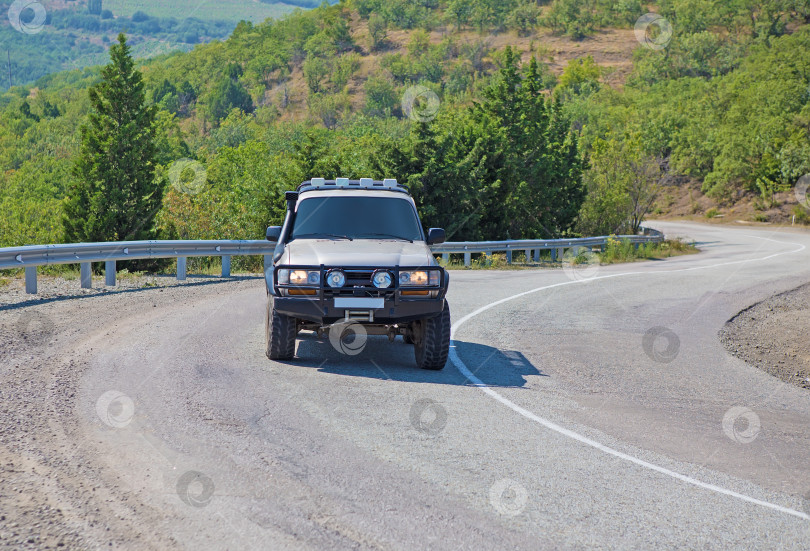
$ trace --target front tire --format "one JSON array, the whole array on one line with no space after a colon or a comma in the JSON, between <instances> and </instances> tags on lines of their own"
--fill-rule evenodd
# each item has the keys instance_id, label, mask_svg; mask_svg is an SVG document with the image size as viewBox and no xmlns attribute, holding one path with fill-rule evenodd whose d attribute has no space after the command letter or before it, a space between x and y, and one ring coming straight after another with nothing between
<instances>
[{"instance_id":1,"label":"front tire","mask_svg":"<svg viewBox=\"0 0 810 551\"><path fill-rule=\"evenodd\" d=\"M271 301L268 300L267 305L265 322L266 344L266 354L269 359L274 360L289 360L293 359L295 352L297 329L296 319L279 313L271 306Z\"/></svg>"},{"instance_id":2,"label":"front tire","mask_svg":"<svg viewBox=\"0 0 810 551\"><path fill-rule=\"evenodd\" d=\"M420 321L420 334L414 345L416 363L419 368L430 370L440 370L444 368L448 358L449 350L451 326L450 311L447 301L445 301L443 310L438 316Z\"/></svg>"}]
</instances>

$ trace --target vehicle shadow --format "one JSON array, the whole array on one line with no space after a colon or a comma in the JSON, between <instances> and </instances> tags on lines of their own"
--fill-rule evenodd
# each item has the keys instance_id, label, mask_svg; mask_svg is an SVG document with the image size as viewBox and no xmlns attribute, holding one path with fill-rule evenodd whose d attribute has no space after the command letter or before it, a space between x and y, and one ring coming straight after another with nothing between
<instances>
[{"instance_id":1,"label":"vehicle shadow","mask_svg":"<svg viewBox=\"0 0 810 551\"><path fill-rule=\"evenodd\" d=\"M416 367L413 346L406 344L400 336L392 343L384 336L371 336L355 341L357 350L352 350L352 342L341 351L339 341L334 347L327 336L320 340L315 333L301 332L299 338L296 359L288 364L341 375L408 382L467 386L473 384L449 361L442 371L423 370ZM499 349L476 343L456 341L451 345L470 371L487 386L519 388L525 386L528 376L546 376L519 352Z\"/></svg>"}]
</instances>

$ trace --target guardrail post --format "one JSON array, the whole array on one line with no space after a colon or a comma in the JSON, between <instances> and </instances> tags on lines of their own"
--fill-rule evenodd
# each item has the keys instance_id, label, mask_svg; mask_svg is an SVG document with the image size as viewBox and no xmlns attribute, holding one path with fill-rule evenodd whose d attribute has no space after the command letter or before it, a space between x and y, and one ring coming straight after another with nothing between
<instances>
[{"instance_id":1,"label":"guardrail post","mask_svg":"<svg viewBox=\"0 0 810 551\"><path fill-rule=\"evenodd\" d=\"M81 289L92 289L92 274L91 263L85 262L80 264L80 271Z\"/></svg>"},{"instance_id":2,"label":"guardrail post","mask_svg":"<svg viewBox=\"0 0 810 551\"><path fill-rule=\"evenodd\" d=\"M563 261L564 257L564 249L562 248L558 248L560 249L556 249L557 257L561 262Z\"/></svg>"},{"instance_id":3,"label":"guardrail post","mask_svg":"<svg viewBox=\"0 0 810 551\"><path fill-rule=\"evenodd\" d=\"M448 253L443 253L442 255L442 259L445 264L445 265L449 264L450 256L450 254Z\"/></svg>"},{"instance_id":4,"label":"guardrail post","mask_svg":"<svg viewBox=\"0 0 810 551\"><path fill-rule=\"evenodd\" d=\"M557 249L551 249L551 260L552 262L556 262L557 260Z\"/></svg>"},{"instance_id":5,"label":"guardrail post","mask_svg":"<svg viewBox=\"0 0 810 551\"><path fill-rule=\"evenodd\" d=\"M178 281L185 281L186 279L187 257L177 257L177 272L176 277Z\"/></svg>"},{"instance_id":6,"label":"guardrail post","mask_svg":"<svg viewBox=\"0 0 810 551\"><path fill-rule=\"evenodd\" d=\"M531 250L529 249L527 249L523 252L525 252L525 261L527 264L531 262Z\"/></svg>"},{"instance_id":7,"label":"guardrail post","mask_svg":"<svg viewBox=\"0 0 810 551\"><path fill-rule=\"evenodd\" d=\"M464 255L464 263L465 267L470 267L471 265L471 253L467 252L465 252Z\"/></svg>"},{"instance_id":8,"label":"guardrail post","mask_svg":"<svg viewBox=\"0 0 810 551\"><path fill-rule=\"evenodd\" d=\"M30 266L25 268L25 286L27 294L37 294L37 266Z\"/></svg>"},{"instance_id":9,"label":"guardrail post","mask_svg":"<svg viewBox=\"0 0 810 551\"><path fill-rule=\"evenodd\" d=\"M222 256L222 269L221 278L227 278L231 277L231 256Z\"/></svg>"},{"instance_id":10,"label":"guardrail post","mask_svg":"<svg viewBox=\"0 0 810 551\"><path fill-rule=\"evenodd\" d=\"M513 250L509 249L507 251L507 264L511 265L512 263L512 251Z\"/></svg>"},{"instance_id":11,"label":"guardrail post","mask_svg":"<svg viewBox=\"0 0 810 551\"><path fill-rule=\"evenodd\" d=\"M111 287L116 286L116 260L110 261L105 261L105 282L106 286Z\"/></svg>"},{"instance_id":12,"label":"guardrail post","mask_svg":"<svg viewBox=\"0 0 810 551\"><path fill-rule=\"evenodd\" d=\"M536 263L540 263L540 259L541 251L540 249L537 249L533 251L534 260Z\"/></svg>"}]
</instances>

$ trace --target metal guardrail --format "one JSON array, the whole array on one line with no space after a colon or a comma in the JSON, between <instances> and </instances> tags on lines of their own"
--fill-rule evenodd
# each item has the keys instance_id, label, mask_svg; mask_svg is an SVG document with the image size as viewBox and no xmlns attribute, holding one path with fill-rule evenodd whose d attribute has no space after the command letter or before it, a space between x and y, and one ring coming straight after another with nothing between
<instances>
[{"instance_id":1,"label":"metal guardrail","mask_svg":"<svg viewBox=\"0 0 810 551\"><path fill-rule=\"evenodd\" d=\"M523 251L527 260L531 259L539 263L541 250L551 250L552 261L562 260L565 249L577 249L586 248L590 250L605 247L609 239L627 240L636 246L652 242L660 242L664 240L664 233L648 228L642 228L643 235L606 236L583 238L548 240L517 240L478 242L451 242L431 247L434 254L442 254L444 261L449 261L450 254L464 254L464 266L471 266L471 255L475 253L482 253L490 256L496 252L506 252L507 263L512 264L514 251Z\"/></svg>"},{"instance_id":2,"label":"metal guardrail","mask_svg":"<svg viewBox=\"0 0 810 551\"><path fill-rule=\"evenodd\" d=\"M92 276L91 263L98 262L105 262L105 285L116 286L116 261L136 260L154 258L177 258L177 279L181 281L186 279L186 261L188 257L205 257L218 256L222 258L222 277L230 277L232 256L271 255L276 244L265 240L255 241L244 241L212 240L210 241L146 241L41 245L12 248L0 248L0 269L25 268L26 292L30 294L37 294L37 266L63 264L80 264L80 278L82 288L92 288Z\"/></svg>"},{"instance_id":3,"label":"metal guardrail","mask_svg":"<svg viewBox=\"0 0 810 551\"><path fill-rule=\"evenodd\" d=\"M177 258L177 280L182 281L186 279L186 262L188 257L222 257L222 278L231 277L231 256L265 256L266 266L275 248L275 243L262 240L212 240L208 241L146 241L41 245L7 248L0 248L0 270L25 268L26 293L37 294L37 267L61 264L80 264L80 274L81 288L92 288L92 263L105 262L105 286L116 286L116 261L122 261L155 258ZM508 264L512 262L514 251L524 251L526 260L540 261L540 250L552 250L552 260L562 260L565 249L574 249L604 247L610 236L588 238L551 240L520 240L477 242L450 242L430 247L434 254L441 254L445 261L450 261L450 254L463 254L465 266L470 266L472 254L482 253L489 256L497 252L506 252ZM644 229L644 235L628 236L613 236L614 239L627 240L636 245L664 240L663 234L655 230Z\"/></svg>"}]
</instances>

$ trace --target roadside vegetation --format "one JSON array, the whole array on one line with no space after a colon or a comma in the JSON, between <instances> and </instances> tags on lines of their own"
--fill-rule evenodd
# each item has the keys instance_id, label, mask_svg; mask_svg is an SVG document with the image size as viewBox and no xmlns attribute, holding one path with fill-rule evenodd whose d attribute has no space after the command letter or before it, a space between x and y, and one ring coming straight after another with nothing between
<instances>
[{"instance_id":1,"label":"roadside vegetation","mask_svg":"<svg viewBox=\"0 0 810 551\"><path fill-rule=\"evenodd\" d=\"M673 257L699 253L699 249L693 244L680 239L666 240L660 243L650 243L637 247L628 241L616 237L609 240L604 250L595 252L582 248L575 252L567 248L562 258L554 259L550 251L542 250L539 261L526 257L524 251L514 250L511 265L505 253L499 252L491 255L479 254L471 255L470 266L465 266L461 255L451 255L449 263L439 259L441 265L449 269L461 270L465 269L482 270L517 270L541 267L558 267L564 265L575 266L626 263L644 260L660 260Z\"/></svg>"},{"instance_id":2,"label":"roadside vegetation","mask_svg":"<svg viewBox=\"0 0 810 551\"><path fill-rule=\"evenodd\" d=\"M627 240L610 239L605 250L597 254L600 264L624 263L640 260L658 260L678 256L694 254L700 251L694 244L680 239L671 239L658 243L649 243L636 247Z\"/></svg>"},{"instance_id":3,"label":"roadside vegetation","mask_svg":"<svg viewBox=\"0 0 810 551\"><path fill-rule=\"evenodd\" d=\"M717 213L743 196L757 197L765 209L790 197L798 178L810 170L810 0L661 0L653 3L582 0L525 1L457 0L444 1L348 0L261 23L239 22L228 39L134 63L143 80L142 108L155 114L141 119L143 135L150 137L149 176L141 204L155 203L142 214L138 231L160 238L261 238L267 225L281 222L284 192L310 176L397 177L411 187L424 223L447 228L451 240L542 238L632 233L686 182L698 182L695 201L712 201ZM101 111L87 92L107 77L97 67L49 74L30 84L13 86L0 99L0 247L77 239L74 225L108 217L105 201L85 202L82 189L122 192L98 151L93 159L79 129ZM604 36L623 36L634 45L625 68L598 57L592 46ZM631 32L636 20L651 9L667 19L674 32L668 37L663 26L647 29L656 49L641 46ZM591 51L560 62L562 46ZM24 36L15 32L15 43L32 45L46 34ZM131 56L136 56L138 37L130 37ZM61 48L37 48L45 57ZM804 207L797 206L797 218L807 220ZM120 240L137 234L116 230Z\"/></svg>"}]
</instances>

